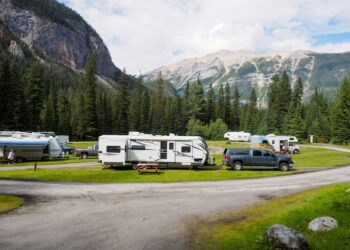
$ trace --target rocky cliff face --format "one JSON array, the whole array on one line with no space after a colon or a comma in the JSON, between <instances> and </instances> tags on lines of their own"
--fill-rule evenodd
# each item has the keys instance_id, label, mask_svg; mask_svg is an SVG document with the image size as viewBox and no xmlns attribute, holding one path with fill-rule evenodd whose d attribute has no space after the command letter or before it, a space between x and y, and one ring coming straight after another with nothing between
<instances>
[{"instance_id":1,"label":"rocky cliff face","mask_svg":"<svg viewBox=\"0 0 350 250\"><path fill-rule=\"evenodd\" d=\"M350 74L350 53L329 54L306 51L286 52L278 52L260 53L248 51L239 51L235 52L223 50L200 58L187 59L178 63L162 67L146 74L145 80L150 81L155 79L160 70L164 78L172 83L178 92L182 92L187 81L191 82L196 80L199 75L206 89L211 82L215 88L227 82L232 86L238 86L242 94L242 98L248 98L251 88L254 87L258 92L260 100L265 100L268 85L273 74L278 73L282 73L285 69L291 78L292 84L300 77L303 80L305 89L305 97L308 97L317 88L327 96L334 96L342 78Z\"/></svg>"},{"instance_id":2,"label":"rocky cliff face","mask_svg":"<svg viewBox=\"0 0 350 250\"><path fill-rule=\"evenodd\" d=\"M120 70L115 67L112 61L108 50L102 40L97 34L82 18L78 19L66 19L66 24L58 23L43 15L39 15L33 10L24 8L14 4L13 0L0 0L0 19L9 30L32 48L37 48L47 56L52 57L78 71L83 70L85 65L88 53L91 51L95 53L97 58L97 74L104 78L115 79L116 74L120 74ZM62 5L60 8L67 8Z\"/></svg>"}]
</instances>

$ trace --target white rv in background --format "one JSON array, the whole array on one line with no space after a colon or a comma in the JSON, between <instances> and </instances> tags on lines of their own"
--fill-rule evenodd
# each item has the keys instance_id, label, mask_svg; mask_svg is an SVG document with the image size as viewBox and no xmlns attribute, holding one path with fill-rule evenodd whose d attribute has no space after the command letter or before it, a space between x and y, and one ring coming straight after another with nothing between
<instances>
[{"instance_id":1,"label":"white rv in background","mask_svg":"<svg viewBox=\"0 0 350 250\"><path fill-rule=\"evenodd\" d=\"M15 156L15 162L21 162L27 160L41 160L46 159L59 158L61 155L62 148L55 137L49 136L42 134L38 133L16 132L8 132L2 131L0 134L0 158L6 158L10 150L13 149Z\"/></svg>"},{"instance_id":2,"label":"white rv in background","mask_svg":"<svg viewBox=\"0 0 350 250\"><path fill-rule=\"evenodd\" d=\"M266 135L266 139L267 139L269 144L274 148L276 152L280 152L284 144L287 143L288 151L295 154L300 153L300 149L298 143L298 139L294 136L283 135L279 135L269 134L270 135Z\"/></svg>"},{"instance_id":3,"label":"white rv in background","mask_svg":"<svg viewBox=\"0 0 350 250\"><path fill-rule=\"evenodd\" d=\"M250 133L242 132L244 131L237 132L233 131L235 132L228 132L224 134L224 138L230 141L248 142L249 142L251 138L251 134Z\"/></svg>"},{"instance_id":4,"label":"white rv in background","mask_svg":"<svg viewBox=\"0 0 350 250\"><path fill-rule=\"evenodd\" d=\"M204 165L207 161L208 157L208 148L204 139L197 136L177 136L173 134L166 136L146 134L135 132L130 132L129 135L103 135L99 137L99 161L105 165L121 165L132 164L135 169L138 162L139 163L147 163L156 162L162 165L179 165L192 167Z\"/></svg>"}]
</instances>

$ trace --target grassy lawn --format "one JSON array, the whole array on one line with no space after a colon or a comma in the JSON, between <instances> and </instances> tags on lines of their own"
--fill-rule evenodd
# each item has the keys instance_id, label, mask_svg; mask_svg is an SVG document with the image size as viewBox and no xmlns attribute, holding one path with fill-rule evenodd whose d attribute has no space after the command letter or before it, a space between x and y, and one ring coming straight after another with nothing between
<instances>
[{"instance_id":1,"label":"grassy lawn","mask_svg":"<svg viewBox=\"0 0 350 250\"><path fill-rule=\"evenodd\" d=\"M258 250L271 249L266 243L264 239L264 232L271 226L275 224L283 224L296 230L304 235L310 245L310 249L335 249L339 250L344 249L350 249L350 218L349 214L350 208L350 193L345 193L345 190L350 189L350 183L345 184L334 185L285 197L262 203L262 204L228 214L223 215L218 219L213 220L206 222L202 222L191 229L193 242L190 243L190 248L197 249L243 249ZM314 233L308 230L308 223L315 218L328 215L338 220L339 227L333 231L325 233Z\"/></svg>"},{"instance_id":2,"label":"grassy lawn","mask_svg":"<svg viewBox=\"0 0 350 250\"><path fill-rule=\"evenodd\" d=\"M28 179L29 180L56 181L86 182L101 183L130 183L161 182L159 183L174 182L201 181L211 181L236 179L257 178L292 174L296 172L266 171L242 171L210 170L188 171L190 170L164 170L160 171L160 174L150 173L143 173L139 175L137 171L128 169L122 170L114 170L110 169L106 170L96 169L40 169L36 171L30 170L22 170L0 171L0 178Z\"/></svg>"},{"instance_id":3,"label":"grassy lawn","mask_svg":"<svg viewBox=\"0 0 350 250\"><path fill-rule=\"evenodd\" d=\"M350 153L339 152L327 149L319 148L301 148L301 154L292 155L293 160L296 162L295 166L296 168L303 167L318 167L337 166L350 165Z\"/></svg>"},{"instance_id":4,"label":"grassy lawn","mask_svg":"<svg viewBox=\"0 0 350 250\"><path fill-rule=\"evenodd\" d=\"M95 157L90 157L87 159L81 159L80 157L70 156L68 158L62 159L45 160L41 161L36 161L38 166L41 165L46 165L65 164L72 163L91 162L97 162L97 156ZM16 163L12 165L4 164L0 165L0 169L1 167L18 166L34 166L35 162L27 161L29 162Z\"/></svg>"},{"instance_id":5,"label":"grassy lawn","mask_svg":"<svg viewBox=\"0 0 350 250\"><path fill-rule=\"evenodd\" d=\"M98 143L97 141L81 141L77 142L71 142L68 144L66 145L71 146L72 146L76 148L87 148L95 144L99 144Z\"/></svg>"},{"instance_id":6,"label":"grassy lawn","mask_svg":"<svg viewBox=\"0 0 350 250\"><path fill-rule=\"evenodd\" d=\"M250 147L250 143L248 142L233 142L227 143L227 141L222 141L223 140L219 141L207 141L207 145L210 147L217 147L228 148L232 147L237 148L248 148Z\"/></svg>"},{"instance_id":7,"label":"grassy lawn","mask_svg":"<svg viewBox=\"0 0 350 250\"><path fill-rule=\"evenodd\" d=\"M15 196L10 195L6 195L0 194L0 213L9 211L10 210L17 208L23 204L23 199Z\"/></svg>"}]
</instances>

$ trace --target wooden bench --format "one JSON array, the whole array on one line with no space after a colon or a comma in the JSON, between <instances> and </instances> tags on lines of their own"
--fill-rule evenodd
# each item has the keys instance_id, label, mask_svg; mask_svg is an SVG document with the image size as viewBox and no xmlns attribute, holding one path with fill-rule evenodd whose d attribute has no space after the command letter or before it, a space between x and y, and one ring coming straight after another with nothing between
<instances>
[{"instance_id":1,"label":"wooden bench","mask_svg":"<svg viewBox=\"0 0 350 250\"><path fill-rule=\"evenodd\" d=\"M138 165L137 163L137 168L138 174L141 174L143 172L153 172L157 174L159 173L159 168L158 170L159 164L157 163L139 163Z\"/></svg>"}]
</instances>

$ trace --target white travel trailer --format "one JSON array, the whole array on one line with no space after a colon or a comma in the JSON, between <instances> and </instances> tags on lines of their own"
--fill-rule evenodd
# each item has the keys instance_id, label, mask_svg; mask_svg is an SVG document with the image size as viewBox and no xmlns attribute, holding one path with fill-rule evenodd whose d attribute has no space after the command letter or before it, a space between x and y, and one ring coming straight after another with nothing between
<instances>
[{"instance_id":1,"label":"white travel trailer","mask_svg":"<svg viewBox=\"0 0 350 250\"><path fill-rule=\"evenodd\" d=\"M234 141L249 142L251 138L251 134L243 131L237 132L233 131L235 132L228 132L224 134L224 138L230 141Z\"/></svg>"},{"instance_id":2,"label":"white travel trailer","mask_svg":"<svg viewBox=\"0 0 350 250\"><path fill-rule=\"evenodd\" d=\"M57 158L61 156L61 147L56 138L52 137L45 137L38 134L32 134L32 136L22 133L15 133L10 136L6 136L0 137L0 158L6 159L10 149L14 150L16 162L21 162L27 160L41 160L46 159Z\"/></svg>"},{"instance_id":3,"label":"white travel trailer","mask_svg":"<svg viewBox=\"0 0 350 250\"><path fill-rule=\"evenodd\" d=\"M270 145L274 148L276 152L280 152L284 144L287 143L289 152L295 154L300 153L300 149L298 144L298 140L295 136L281 135L277 136L273 134L270 134L265 137L268 141Z\"/></svg>"},{"instance_id":4,"label":"white travel trailer","mask_svg":"<svg viewBox=\"0 0 350 250\"><path fill-rule=\"evenodd\" d=\"M204 139L197 136L178 136L171 134L168 136L145 134L137 132L130 132L129 135L103 135L99 137L99 161L105 165L121 165L132 164L135 169L138 162L139 163L147 163L156 162L162 165L176 165L189 166L190 168L203 165L207 162L208 156L208 148Z\"/></svg>"}]
</instances>

